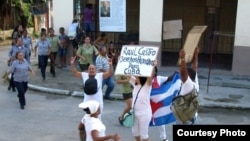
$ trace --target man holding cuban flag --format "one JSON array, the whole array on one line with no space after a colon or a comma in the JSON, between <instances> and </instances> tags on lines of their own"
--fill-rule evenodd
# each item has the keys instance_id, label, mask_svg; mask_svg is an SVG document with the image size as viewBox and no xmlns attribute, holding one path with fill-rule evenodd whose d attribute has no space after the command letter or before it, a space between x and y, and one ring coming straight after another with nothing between
<instances>
[{"instance_id":1,"label":"man holding cuban flag","mask_svg":"<svg viewBox=\"0 0 250 141\"><path fill-rule=\"evenodd\" d=\"M165 127L166 124L173 122L177 121L176 120L170 108L170 107L172 103L172 99L177 95L179 91L181 86L181 82L180 75L178 72L173 72L175 73L170 76L159 76L157 75L158 71L156 67L155 68L155 72L152 84L151 98L150 102L152 110L152 119L150 123L150 126L158 126L159 128L160 136L161 140L166 141L167 141L167 137Z\"/></svg>"},{"instance_id":2,"label":"man holding cuban flag","mask_svg":"<svg viewBox=\"0 0 250 141\"><path fill-rule=\"evenodd\" d=\"M175 117L170 108L170 107L172 103L172 99L179 94L183 95L192 90L193 86L195 86L196 90L199 91L199 85L197 73L198 65L198 59L199 49L197 46L194 51L193 57L192 60L191 68L187 68L186 65L184 57L185 57L185 51L182 49L179 54L181 61L180 68L180 72L175 72L172 76L168 77L161 76L157 76L157 68L155 69L155 73L152 85L152 89L151 93L150 102L152 110L152 119L150 123L150 126L159 126L160 132L160 136L163 141L167 141L166 138L165 124L168 124L172 122L177 122L177 124L180 124ZM194 124L195 121L197 117L197 112L193 119L189 122L183 124Z\"/></svg>"}]
</instances>

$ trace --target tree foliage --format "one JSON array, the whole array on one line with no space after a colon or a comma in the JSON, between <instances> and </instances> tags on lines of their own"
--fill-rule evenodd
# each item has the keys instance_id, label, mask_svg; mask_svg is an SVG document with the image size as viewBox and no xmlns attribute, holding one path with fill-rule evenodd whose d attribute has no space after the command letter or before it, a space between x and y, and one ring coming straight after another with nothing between
<instances>
[{"instance_id":1,"label":"tree foliage","mask_svg":"<svg viewBox=\"0 0 250 141\"><path fill-rule=\"evenodd\" d=\"M16 25L20 23L21 24L25 27L29 27L33 26L33 25L32 8L33 4L38 3L46 3L46 0L0 0L0 21L2 21L4 22L0 22L0 29L4 30L9 29L11 29Z\"/></svg>"}]
</instances>

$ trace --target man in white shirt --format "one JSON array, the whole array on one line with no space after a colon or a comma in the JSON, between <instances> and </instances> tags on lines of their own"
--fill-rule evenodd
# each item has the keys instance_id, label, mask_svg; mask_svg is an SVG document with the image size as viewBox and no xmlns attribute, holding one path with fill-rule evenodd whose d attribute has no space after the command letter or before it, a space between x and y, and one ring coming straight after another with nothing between
<instances>
[{"instance_id":1,"label":"man in white shirt","mask_svg":"<svg viewBox=\"0 0 250 141\"><path fill-rule=\"evenodd\" d=\"M190 93L195 88L198 94L199 90L199 86L197 70L198 68L198 59L199 49L200 48L196 47L194 53L192 62L191 67L192 68L187 68L187 66L185 60L185 51L183 49L179 52L179 56L181 61L180 66L180 72L182 84L181 89L179 94L181 95L185 95ZM197 112L195 115L190 121L181 124L194 124L197 118L198 114ZM176 122L180 123L179 121Z\"/></svg>"}]
</instances>

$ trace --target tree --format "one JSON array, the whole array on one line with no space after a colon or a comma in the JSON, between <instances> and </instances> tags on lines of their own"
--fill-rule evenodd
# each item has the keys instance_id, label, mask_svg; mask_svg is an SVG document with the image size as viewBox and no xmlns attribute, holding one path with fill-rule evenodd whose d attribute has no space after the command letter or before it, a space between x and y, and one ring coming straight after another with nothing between
<instances>
[{"instance_id":1,"label":"tree","mask_svg":"<svg viewBox=\"0 0 250 141\"><path fill-rule=\"evenodd\" d=\"M32 10L33 5L39 3L46 3L46 0L0 0L0 21L4 21L0 23L0 29L4 30L9 29L11 29L16 25L20 23L21 24L25 27L29 27L33 26L33 17L31 12Z\"/></svg>"}]
</instances>

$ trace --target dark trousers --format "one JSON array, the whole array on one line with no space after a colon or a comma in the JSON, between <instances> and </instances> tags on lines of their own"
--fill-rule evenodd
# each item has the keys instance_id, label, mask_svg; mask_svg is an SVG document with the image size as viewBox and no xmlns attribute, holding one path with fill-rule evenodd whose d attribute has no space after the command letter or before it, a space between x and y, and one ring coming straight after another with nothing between
<instances>
[{"instance_id":1,"label":"dark trousers","mask_svg":"<svg viewBox=\"0 0 250 141\"><path fill-rule=\"evenodd\" d=\"M57 54L57 52L51 52L49 58L50 56L50 72L55 75L55 62Z\"/></svg>"},{"instance_id":2,"label":"dark trousers","mask_svg":"<svg viewBox=\"0 0 250 141\"><path fill-rule=\"evenodd\" d=\"M28 88L28 82L19 82L15 81L15 85L17 89L18 93L19 102L21 106L25 106L26 105L25 94Z\"/></svg>"},{"instance_id":3,"label":"dark trousers","mask_svg":"<svg viewBox=\"0 0 250 141\"><path fill-rule=\"evenodd\" d=\"M8 89L10 90L10 89L14 90L15 88L14 77L13 76L14 74L12 72L11 77L9 83Z\"/></svg>"},{"instance_id":4,"label":"dark trousers","mask_svg":"<svg viewBox=\"0 0 250 141\"><path fill-rule=\"evenodd\" d=\"M45 74L48 61L48 55L40 55L38 56L40 67L40 68L43 79L45 79Z\"/></svg>"}]
</instances>

